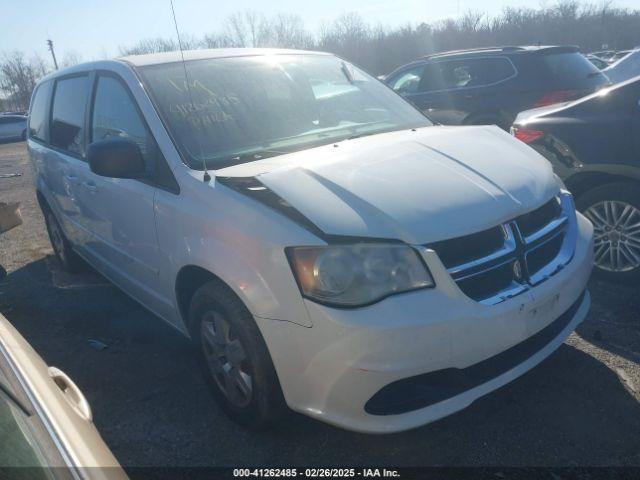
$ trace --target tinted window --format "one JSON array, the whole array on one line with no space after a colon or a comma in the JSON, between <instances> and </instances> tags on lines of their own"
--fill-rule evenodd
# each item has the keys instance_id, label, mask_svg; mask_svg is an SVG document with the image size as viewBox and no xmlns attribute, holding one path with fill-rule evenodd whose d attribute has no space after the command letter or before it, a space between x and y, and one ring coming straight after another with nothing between
<instances>
[{"instance_id":1,"label":"tinted window","mask_svg":"<svg viewBox=\"0 0 640 480\"><path fill-rule=\"evenodd\" d=\"M52 145L77 154L83 155L83 142L85 111L89 88L88 76L63 79L56 82L52 111L50 133L50 141Z\"/></svg>"},{"instance_id":2,"label":"tinted window","mask_svg":"<svg viewBox=\"0 0 640 480\"><path fill-rule=\"evenodd\" d=\"M407 70L395 77L390 84L393 90L401 94L409 94L416 93L420 84L424 66L420 66Z\"/></svg>"},{"instance_id":3,"label":"tinted window","mask_svg":"<svg viewBox=\"0 0 640 480\"><path fill-rule=\"evenodd\" d=\"M381 83L351 65L330 55L265 55L201 60L187 62L190 84L187 90L183 65L177 62L140 68L161 114L164 118L186 160L192 168L201 168L204 159L211 169L309 148L357 136L431 125L427 118Z\"/></svg>"},{"instance_id":4,"label":"tinted window","mask_svg":"<svg viewBox=\"0 0 640 480\"><path fill-rule=\"evenodd\" d=\"M103 76L99 78L94 103L92 121L91 141L94 142L114 137L125 138L135 142L140 148L147 166L151 166L150 153L154 144L141 118L131 97L122 83L113 77Z\"/></svg>"},{"instance_id":5,"label":"tinted window","mask_svg":"<svg viewBox=\"0 0 640 480\"><path fill-rule=\"evenodd\" d=\"M440 61L436 61L425 66L419 89L424 92L464 88L477 87L492 84L506 79L514 75L515 71L511 63L505 58L482 58Z\"/></svg>"},{"instance_id":6,"label":"tinted window","mask_svg":"<svg viewBox=\"0 0 640 480\"><path fill-rule=\"evenodd\" d=\"M52 82L45 82L38 87L35 94L30 108L29 119L29 134L31 137L39 139L43 141L47 141L46 129L45 129Z\"/></svg>"},{"instance_id":7,"label":"tinted window","mask_svg":"<svg viewBox=\"0 0 640 480\"><path fill-rule=\"evenodd\" d=\"M589 88L601 84L606 83L607 79L588 59L581 54L576 52L570 52L566 53L557 53L542 55L541 60L544 67L544 71L551 77L554 87L565 87L569 89L582 88Z\"/></svg>"},{"instance_id":8,"label":"tinted window","mask_svg":"<svg viewBox=\"0 0 640 480\"><path fill-rule=\"evenodd\" d=\"M482 79L487 85L505 80L516 74L513 64L507 58L494 57L496 58L487 58L483 60L483 68Z\"/></svg>"}]
</instances>

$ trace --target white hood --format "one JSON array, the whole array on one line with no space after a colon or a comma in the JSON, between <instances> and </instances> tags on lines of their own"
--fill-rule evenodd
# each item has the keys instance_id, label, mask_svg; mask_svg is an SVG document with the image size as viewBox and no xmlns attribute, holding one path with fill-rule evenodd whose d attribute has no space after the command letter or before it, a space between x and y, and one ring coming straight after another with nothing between
<instances>
[{"instance_id":1,"label":"white hood","mask_svg":"<svg viewBox=\"0 0 640 480\"><path fill-rule=\"evenodd\" d=\"M558 189L550 164L532 149L496 127L428 127L413 131L393 132L351 140L218 170L215 176L234 177L254 177L305 216L326 234L397 239L416 244L448 239L480 231L537 208L557 193Z\"/></svg>"}]
</instances>

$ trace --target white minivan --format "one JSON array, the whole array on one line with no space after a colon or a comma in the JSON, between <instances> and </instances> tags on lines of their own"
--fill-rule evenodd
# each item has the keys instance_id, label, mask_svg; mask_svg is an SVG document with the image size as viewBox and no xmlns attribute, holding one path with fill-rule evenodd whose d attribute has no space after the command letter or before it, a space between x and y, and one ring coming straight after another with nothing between
<instances>
[{"instance_id":1,"label":"white minivan","mask_svg":"<svg viewBox=\"0 0 640 480\"><path fill-rule=\"evenodd\" d=\"M592 267L592 225L576 211L571 197L542 156L496 127L437 127L397 94L350 63L329 54L286 50L232 49L183 52L153 54L89 63L61 70L41 80L34 93L29 118L28 147L36 173L36 190L55 252L65 268L77 269L85 260L135 299L196 343L219 402L234 420L257 429L272 424L287 407L339 427L364 432L395 432L422 425L462 409L481 396L518 377L550 355L584 318L590 305L586 286Z\"/></svg>"}]
</instances>

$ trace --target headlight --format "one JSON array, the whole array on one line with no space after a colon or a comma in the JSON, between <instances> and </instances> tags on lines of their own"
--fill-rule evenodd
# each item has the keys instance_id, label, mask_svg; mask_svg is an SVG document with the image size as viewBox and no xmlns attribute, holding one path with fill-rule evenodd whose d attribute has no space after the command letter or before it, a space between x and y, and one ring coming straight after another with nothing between
<instances>
[{"instance_id":1,"label":"headlight","mask_svg":"<svg viewBox=\"0 0 640 480\"><path fill-rule=\"evenodd\" d=\"M406 245L370 244L357 244L353 245L336 245L316 247L292 247L285 249L294 274L304 296L329 305L347 307L355 307L373 303L387 296L397 293L434 286L433 280L427 268L416 250Z\"/></svg>"}]
</instances>

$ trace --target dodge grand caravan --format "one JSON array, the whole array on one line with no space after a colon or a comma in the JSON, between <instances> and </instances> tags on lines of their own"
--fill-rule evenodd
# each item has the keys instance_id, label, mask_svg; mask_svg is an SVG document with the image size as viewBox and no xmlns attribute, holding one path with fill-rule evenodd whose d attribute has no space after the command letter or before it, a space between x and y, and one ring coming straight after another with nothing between
<instances>
[{"instance_id":1,"label":"dodge grand caravan","mask_svg":"<svg viewBox=\"0 0 640 480\"><path fill-rule=\"evenodd\" d=\"M87 262L166 322L193 339L220 404L239 423L259 429L273 423L287 407L332 424L357 431L382 433L411 429L462 409L481 396L518 377L550 355L584 318L590 305L586 285L592 267L592 225L575 210L571 196L540 155L495 126L437 127L393 91L347 62L328 54L298 51L241 49L186 51L184 64L179 53L144 55L78 65L43 78L32 97L27 144L36 172L36 190L55 252L64 267L75 269Z\"/></svg>"}]
</instances>

